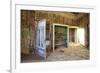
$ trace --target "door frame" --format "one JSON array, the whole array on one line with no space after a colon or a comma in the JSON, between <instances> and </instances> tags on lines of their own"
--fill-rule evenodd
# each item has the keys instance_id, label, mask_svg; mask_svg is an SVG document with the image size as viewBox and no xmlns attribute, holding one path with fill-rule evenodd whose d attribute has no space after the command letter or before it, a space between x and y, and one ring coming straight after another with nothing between
<instances>
[{"instance_id":1,"label":"door frame","mask_svg":"<svg viewBox=\"0 0 100 73\"><path fill-rule=\"evenodd\" d=\"M69 26L65 24L61 24L53 23L53 52L55 52L55 32L54 34L55 30L55 26L62 26L68 28L67 30L67 34L68 36L66 37L67 39L67 44L69 42L69 30Z\"/></svg>"},{"instance_id":2,"label":"door frame","mask_svg":"<svg viewBox=\"0 0 100 73\"><path fill-rule=\"evenodd\" d=\"M79 27L77 26L69 26L69 29L73 28L77 29L75 31L75 42L78 43L78 41L77 30Z\"/></svg>"}]
</instances>

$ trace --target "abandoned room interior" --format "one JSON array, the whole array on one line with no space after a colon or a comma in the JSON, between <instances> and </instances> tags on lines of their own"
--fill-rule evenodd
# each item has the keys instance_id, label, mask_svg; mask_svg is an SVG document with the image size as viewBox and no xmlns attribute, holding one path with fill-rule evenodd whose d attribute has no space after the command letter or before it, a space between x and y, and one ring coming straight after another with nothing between
<instances>
[{"instance_id":1,"label":"abandoned room interior","mask_svg":"<svg viewBox=\"0 0 100 73\"><path fill-rule=\"evenodd\" d=\"M21 37L20 35L21 41L21 51L20 53L21 57L21 61L22 63L33 62L41 62L58 61L64 61L81 60L89 60L90 54L89 55L90 50L89 43L90 45L89 38L89 32L90 28L89 17L90 14L89 13L81 12L71 12L55 11L31 10L22 10L20 11L21 23Z\"/></svg>"}]
</instances>

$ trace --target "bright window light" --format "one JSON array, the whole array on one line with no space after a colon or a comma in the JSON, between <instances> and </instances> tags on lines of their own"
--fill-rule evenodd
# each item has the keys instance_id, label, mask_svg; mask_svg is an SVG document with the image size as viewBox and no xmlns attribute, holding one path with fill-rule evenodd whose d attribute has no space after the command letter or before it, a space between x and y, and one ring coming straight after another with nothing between
<instances>
[{"instance_id":1,"label":"bright window light","mask_svg":"<svg viewBox=\"0 0 100 73\"><path fill-rule=\"evenodd\" d=\"M78 42L83 45L85 45L85 32L84 28L78 28L77 31Z\"/></svg>"}]
</instances>

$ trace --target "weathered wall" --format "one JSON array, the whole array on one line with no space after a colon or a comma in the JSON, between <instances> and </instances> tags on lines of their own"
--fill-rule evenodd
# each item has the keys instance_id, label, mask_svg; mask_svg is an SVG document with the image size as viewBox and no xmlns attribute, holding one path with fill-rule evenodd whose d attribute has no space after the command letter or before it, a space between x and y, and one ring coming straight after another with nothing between
<instances>
[{"instance_id":1,"label":"weathered wall","mask_svg":"<svg viewBox=\"0 0 100 73\"><path fill-rule=\"evenodd\" d=\"M32 51L35 46L34 45L35 39L34 41L35 35L34 37L35 33L35 21L34 20L35 16L34 13L36 12L33 11L21 10L21 52L26 53L28 54L31 50Z\"/></svg>"},{"instance_id":2,"label":"weathered wall","mask_svg":"<svg viewBox=\"0 0 100 73\"><path fill-rule=\"evenodd\" d=\"M90 33L89 35L90 29L90 14L85 14L84 17L83 17L79 20L80 22L79 23L80 25L78 26L85 29L85 36L84 34L85 40L85 45L89 50L89 43L90 45L89 41L90 37L89 38Z\"/></svg>"},{"instance_id":3,"label":"weathered wall","mask_svg":"<svg viewBox=\"0 0 100 73\"><path fill-rule=\"evenodd\" d=\"M23 53L27 53L27 55L30 51L31 49L31 51L34 50L35 46L35 41L36 35L35 37L36 33L35 34L36 30L36 22L40 20L41 19L46 19L49 24L51 25L50 27L52 27L52 26L53 23L64 24L70 25L77 26L85 28L85 36L86 46L88 46L89 42L89 15L85 13L86 14L77 15L76 16L69 12L70 13L65 13L67 14L65 17L64 13L56 12L39 11L25 10L21 10L21 50ZM50 38L51 36L50 40L52 40L52 33L50 32ZM52 28L51 29L50 31L52 31ZM52 41L51 44L52 46Z\"/></svg>"}]
</instances>

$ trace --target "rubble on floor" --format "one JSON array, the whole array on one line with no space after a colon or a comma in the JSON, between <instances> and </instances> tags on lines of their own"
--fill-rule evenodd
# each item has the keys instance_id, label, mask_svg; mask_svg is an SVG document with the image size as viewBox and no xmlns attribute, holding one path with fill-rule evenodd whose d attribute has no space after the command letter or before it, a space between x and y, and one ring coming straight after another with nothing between
<instances>
[{"instance_id":1,"label":"rubble on floor","mask_svg":"<svg viewBox=\"0 0 100 73\"><path fill-rule=\"evenodd\" d=\"M56 52L51 53L50 56L48 56L46 60L49 61L60 61L73 60L88 60L89 58L89 50L83 46L79 44L69 44L71 45L67 48L59 48L54 51Z\"/></svg>"}]
</instances>

